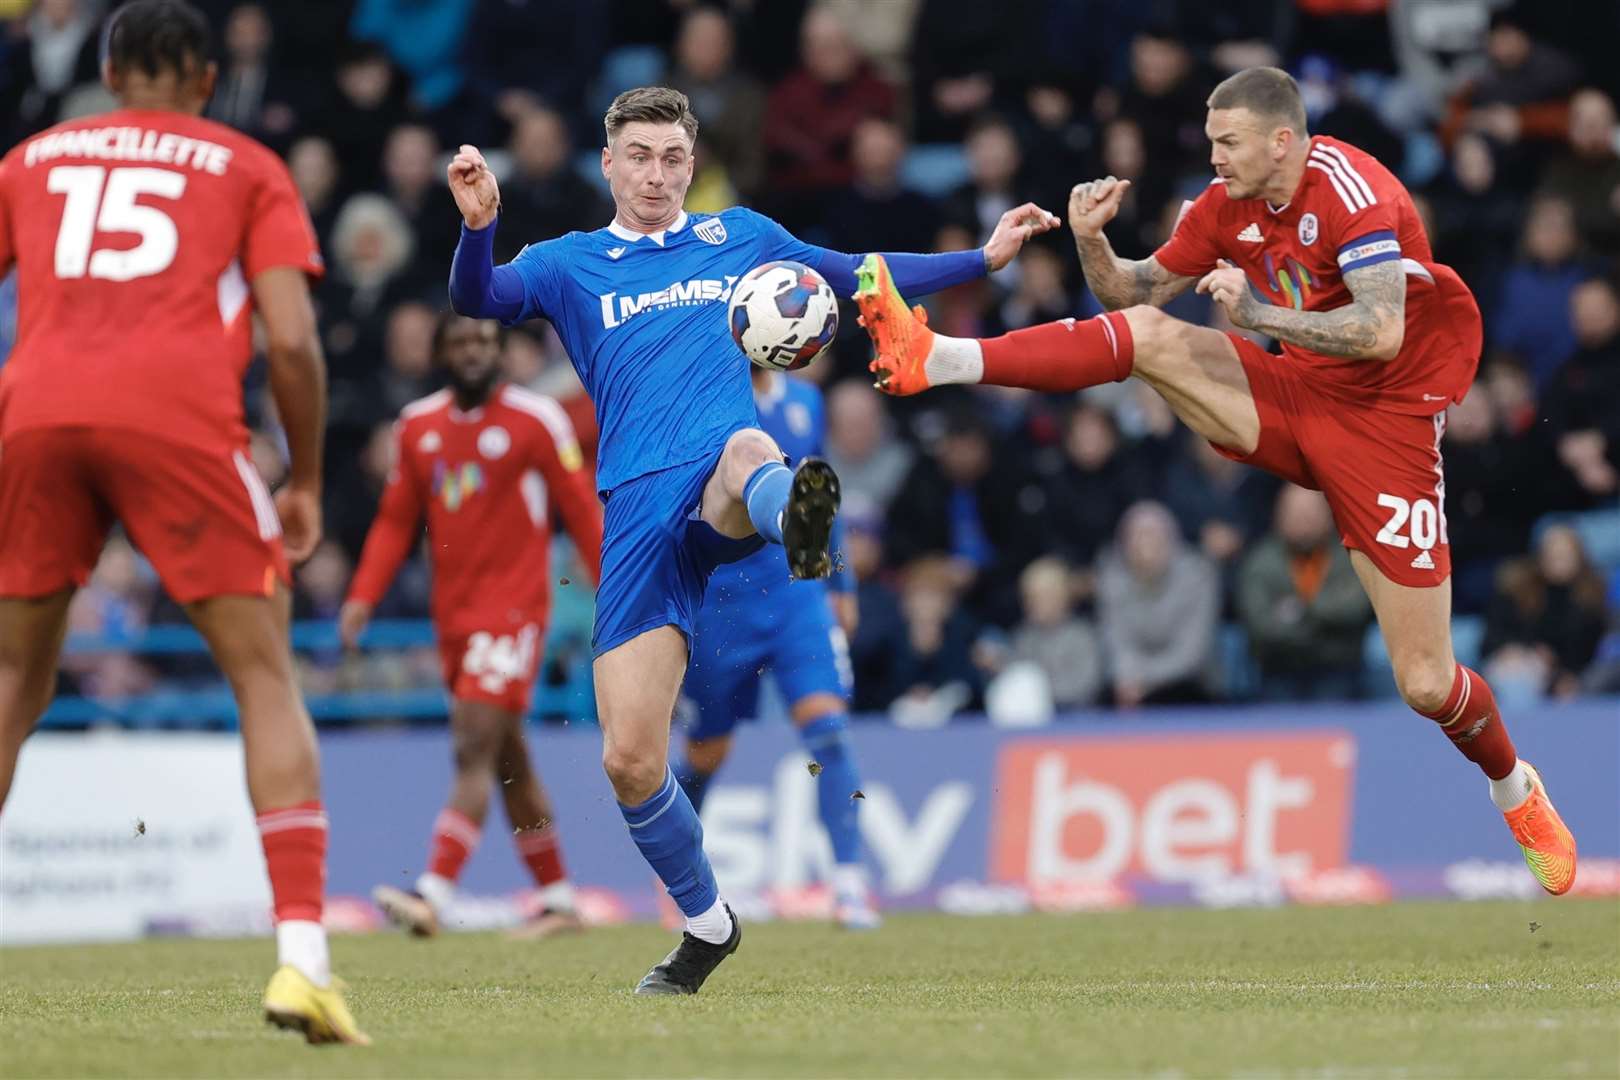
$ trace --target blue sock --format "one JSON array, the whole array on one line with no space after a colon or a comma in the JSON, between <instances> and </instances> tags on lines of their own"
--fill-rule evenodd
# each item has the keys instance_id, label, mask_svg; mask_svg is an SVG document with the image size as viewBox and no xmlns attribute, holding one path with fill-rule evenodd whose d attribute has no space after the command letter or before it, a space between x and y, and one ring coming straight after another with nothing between
<instances>
[{"instance_id":1,"label":"blue sock","mask_svg":"<svg viewBox=\"0 0 1620 1080\"><path fill-rule=\"evenodd\" d=\"M781 518L789 497L793 473L786 465L778 461L772 461L759 466L745 484L743 497L750 519L760 536L777 544L782 544Z\"/></svg>"},{"instance_id":2,"label":"blue sock","mask_svg":"<svg viewBox=\"0 0 1620 1080\"><path fill-rule=\"evenodd\" d=\"M817 779L820 817L829 836L836 864L852 864L861 862L861 841L858 824L859 801L851 797L860 787L860 777L846 738L847 716L840 713L820 717L799 729L802 742L822 769Z\"/></svg>"},{"instance_id":3,"label":"blue sock","mask_svg":"<svg viewBox=\"0 0 1620 1080\"><path fill-rule=\"evenodd\" d=\"M687 762L682 762L674 767L674 772L680 785L685 792L695 812L700 816L708 785L714 774L699 772Z\"/></svg>"},{"instance_id":4,"label":"blue sock","mask_svg":"<svg viewBox=\"0 0 1620 1080\"><path fill-rule=\"evenodd\" d=\"M662 881L671 896L686 916L695 917L709 910L717 902L718 890L712 869L702 847L703 831L696 811L671 772L667 771L665 782L650 799L633 807L620 804L620 809L636 845Z\"/></svg>"}]
</instances>

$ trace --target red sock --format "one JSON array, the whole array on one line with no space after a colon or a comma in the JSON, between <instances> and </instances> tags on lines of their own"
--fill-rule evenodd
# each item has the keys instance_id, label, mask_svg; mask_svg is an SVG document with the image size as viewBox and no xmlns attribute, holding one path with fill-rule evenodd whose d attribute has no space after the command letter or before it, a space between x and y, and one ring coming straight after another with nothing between
<instances>
[{"instance_id":1,"label":"red sock","mask_svg":"<svg viewBox=\"0 0 1620 1080\"><path fill-rule=\"evenodd\" d=\"M1436 712L1423 714L1439 723L1442 729L1463 755L1480 766L1488 778L1495 780L1507 776L1517 761L1516 751L1499 712L1491 689L1479 674L1458 663L1452 688L1442 708Z\"/></svg>"},{"instance_id":2,"label":"red sock","mask_svg":"<svg viewBox=\"0 0 1620 1080\"><path fill-rule=\"evenodd\" d=\"M257 818L273 896L273 909L276 922L299 920L318 922L322 919L328 825L322 802L315 800L259 814Z\"/></svg>"},{"instance_id":3,"label":"red sock","mask_svg":"<svg viewBox=\"0 0 1620 1080\"><path fill-rule=\"evenodd\" d=\"M982 383L1055 393L1068 392L1128 378L1134 366L1134 341L1126 319L1118 311L1083 320L1067 319L1019 330L994 338L980 340L984 364Z\"/></svg>"},{"instance_id":4,"label":"red sock","mask_svg":"<svg viewBox=\"0 0 1620 1080\"><path fill-rule=\"evenodd\" d=\"M481 825L464 814L450 808L444 808L435 821L427 872L453 882L457 880L465 863L477 846L480 838Z\"/></svg>"},{"instance_id":5,"label":"red sock","mask_svg":"<svg viewBox=\"0 0 1620 1080\"><path fill-rule=\"evenodd\" d=\"M515 844L521 857L529 868L538 886L544 887L567 879L560 847L560 839L554 826L547 825L539 829L523 831L516 835Z\"/></svg>"}]
</instances>

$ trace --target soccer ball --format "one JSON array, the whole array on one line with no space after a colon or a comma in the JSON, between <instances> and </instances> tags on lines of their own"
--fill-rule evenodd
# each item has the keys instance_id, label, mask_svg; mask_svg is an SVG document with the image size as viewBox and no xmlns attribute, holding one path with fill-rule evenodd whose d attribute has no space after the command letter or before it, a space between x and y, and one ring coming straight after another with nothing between
<instances>
[{"instance_id":1,"label":"soccer ball","mask_svg":"<svg viewBox=\"0 0 1620 1080\"><path fill-rule=\"evenodd\" d=\"M778 371L801 369L815 360L831 343L838 329L837 299L827 281L813 268L795 261L774 261L754 268L738 281L729 300L728 321L733 338L753 364Z\"/></svg>"}]
</instances>

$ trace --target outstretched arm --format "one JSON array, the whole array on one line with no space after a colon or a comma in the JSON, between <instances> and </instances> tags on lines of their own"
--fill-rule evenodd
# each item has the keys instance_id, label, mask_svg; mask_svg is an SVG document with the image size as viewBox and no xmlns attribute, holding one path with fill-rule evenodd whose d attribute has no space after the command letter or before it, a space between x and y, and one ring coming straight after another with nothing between
<instances>
[{"instance_id":1,"label":"outstretched arm","mask_svg":"<svg viewBox=\"0 0 1620 1080\"><path fill-rule=\"evenodd\" d=\"M1398 257L1344 273L1344 279L1354 301L1334 310L1313 312L1262 303L1254 296L1242 271L1224 262L1198 283L1199 292L1208 292L1226 311L1234 325L1258 331L1275 338L1326 355L1360 359L1392 360L1399 352L1404 340L1405 321L1406 273Z\"/></svg>"},{"instance_id":2,"label":"outstretched arm","mask_svg":"<svg viewBox=\"0 0 1620 1080\"><path fill-rule=\"evenodd\" d=\"M1006 266L1029 239L1058 226L1060 220L1030 202L1005 212L984 247L977 250L933 254L883 253L897 289L909 297L925 295L979 278ZM865 256L805 245L808 250L806 260L825 277L837 295L847 297L856 290L855 273Z\"/></svg>"},{"instance_id":3,"label":"outstretched arm","mask_svg":"<svg viewBox=\"0 0 1620 1080\"><path fill-rule=\"evenodd\" d=\"M461 315L476 318L494 318L506 323L516 322L523 314L525 292L521 274L511 266L493 266L493 243L500 202L497 182L480 152L473 146L463 144L447 168L448 183L464 222L453 260L449 288L452 307Z\"/></svg>"},{"instance_id":4,"label":"outstretched arm","mask_svg":"<svg viewBox=\"0 0 1620 1080\"><path fill-rule=\"evenodd\" d=\"M1083 271L1090 291L1107 311L1141 304L1161 306L1182 293L1194 283L1194 278L1175 274L1163 267L1154 255L1142 260L1126 260L1117 256L1103 232L1104 227L1117 213L1120 203L1132 182L1110 178L1076 185L1071 191L1068 213Z\"/></svg>"}]
</instances>

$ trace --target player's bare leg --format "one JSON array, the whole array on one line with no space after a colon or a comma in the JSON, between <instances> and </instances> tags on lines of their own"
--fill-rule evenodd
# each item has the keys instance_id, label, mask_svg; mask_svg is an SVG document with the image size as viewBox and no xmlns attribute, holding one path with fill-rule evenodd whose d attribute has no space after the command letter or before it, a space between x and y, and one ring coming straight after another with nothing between
<instances>
[{"instance_id":1,"label":"player's bare leg","mask_svg":"<svg viewBox=\"0 0 1620 1080\"><path fill-rule=\"evenodd\" d=\"M553 803L532 764L524 732L522 715L507 713L508 722L496 762L496 776L515 843L539 890L539 909L513 936L529 940L582 930L584 925L575 908L573 889L564 869Z\"/></svg>"},{"instance_id":2,"label":"player's bare leg","mask_svg":"<svg viewBox=\"0 0 1620 1080\"><path fill-rule=\"evenodd\" d=\"M791 719L800 732L801 739L817 764L816 776L819 814L832 844L834 861L830 882L835 901L834 921L849 930L875 930L882 921L872 901L869 878L862 859L858 815L862 803L859 796L860 778L847 740L848 704L840 694L822 691L807 694L791 704Z\"/></svg>"},{"instance_id":3,"label":"player's bare leg","mask_svg":"<svg viewBox=\"0 0 1620 1080\"><path fill-rule=\"evenodd\" d=\"M38 598L0 598L0 811L7 799L22 744L32 732L52 698L61 648L66 633L68 608L74 591L70 588Z\"/></svg>"},{"instance_id":4,"label":"player's bare leg","mask_svg":"<svg viewBox=\"0 0 1620 1080\"><path fill-rule=\"evenodd\" d=\"M604 738L604 765L632 838L686 917L686 930L679 945L640 981L637 994L695 994L707 977L740 944L740 925L721 898L703 847L699 817L668 766L668 746L671 720L688 659L687 640L678 628L667 624L645 632L597 657L593 665L599 721Z\"/></svg>"},{"instance_id":5,"label":"player's bare leg","mask_svg":"<svg viewBox=\"0 0 1620 1080\"><path fill-rule=\"evenodd\" d=\"M369 1044L369 1039L357 1026L331 973L326 935L322 923L328 822L320 800L319 762L313 726L298 690L288 636L291 602L285 587L271 598L225 595L191 603L186 610L231 686L238 708L250 799L257 815L274 901L280 966L265 993L266 1016L273 1024L301 1031L311 1043L335 1042Z\"/></svg>"},{"instance_id":6,"label":"player's bare leg","mask_svg":"<svg viewBox=\"0 0 1620 1080\"><path fill-rule=\"evenodd\" d=\"M434 822L427 868L417 880L413 891L386 884L375 887L372 898L391 920L417 937L431 937L440 931L442 919L452 903L461 870L477 846L487 816L490 790L495 778L496 761L510 714L495 704L458 698L453 701L450 719L453 766L452 786L445 805Z\"/></svg>"},{"instance_id":7,"label":"player's bare leg","mask_svg":"<svg viewBox=\"0 0 1620 1080\"><path fill-rule=\"evenodd\" d=\"M824 460L809 457L790 470L774 440L762 430L746 429L731 435L702 497L702 519L726 537L743 538L756 534L783 546L794 578L824 578L833 572L829 538L841 499L838 477Z\"/></svg>"},{"instance_id":8,"label":"player's bare leg","mask_svg":"<svg viewBox=\"0 0 1620 1080\"><path fill-rule=\"evenodd\" d=\"M1489 780L1491 798L1504 815L1533 875L1548 892L1562 895L1574 884L1577 854L1575 840L1549 799L1535 768L1519 759L1488 684L1481 676L1456 662L1450 637L1451 579L1432 587L1414 588L1387 580L1361 551L1350 551L1351 561L1374 608L1402 697L1413 710L1434 720L1463 755L1480 766Z\"/></svg>"},{"instance_id":9,"label":"player's bare leg","mask_svg":"<svg viewBox=\"0 0 1620 1080\"><path fill-rule=\"evenodd\" d=\"M1152 307L1134 306L1086 320L1064 320L984 340L949 338L930 331L893 288L880 256L869 256L858 275L862 286L855 296L877 351L871 366L880 388L891 394L911 394L941 383L987 383L1057 392L1075 390L1136 375L1154 387L1183 422L1209 441L1243 455L1255 452L1261 435L1258 410L1235 348L1225 334L1184 323ZM1436 589L1408 588L1386 580L1359 552L1350 553L1385 632L1402 695L1415 710L1440 721L1461 751L1481 766L1533 873L1548 891L1561 894L1573 884L1575 843L1548 800L1533 767L1518 763L1487 684L1476 674L1454 663L1449 640L1450 583Z\"/></svg>"}]
</instances>

